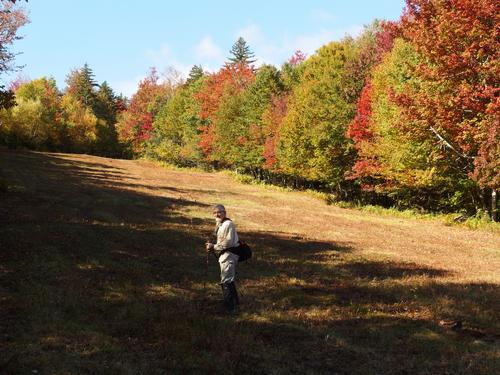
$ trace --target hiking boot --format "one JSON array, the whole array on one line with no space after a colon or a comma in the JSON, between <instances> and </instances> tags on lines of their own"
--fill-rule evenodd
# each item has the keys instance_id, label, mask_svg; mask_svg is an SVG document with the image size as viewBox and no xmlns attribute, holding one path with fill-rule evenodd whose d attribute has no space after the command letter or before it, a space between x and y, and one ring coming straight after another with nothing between
<instances>
[{"instance_id":1,"label":"hiking boot","mask_svg":"<svg viewBox=\"0 0 500 375\"><path fill-rule=\"evenodd\" d=\"M230 283L225 283L221 284L223 294L224 304L226 311L231 313L235 311L235 300L233 296L232 287L231 289Z\"/></svg>"},{"instance_id":2,"label":"hiking boot","mask_svg":"<svg viewBox=\"0 0 500 375\"><path fill-rule=\"evenodd\" d=\"M234 300L235 307L238 307L240 304L239 296L234 282L230 282L229 285L231 292L232 296Z\"/></svg>"}]
</instances>

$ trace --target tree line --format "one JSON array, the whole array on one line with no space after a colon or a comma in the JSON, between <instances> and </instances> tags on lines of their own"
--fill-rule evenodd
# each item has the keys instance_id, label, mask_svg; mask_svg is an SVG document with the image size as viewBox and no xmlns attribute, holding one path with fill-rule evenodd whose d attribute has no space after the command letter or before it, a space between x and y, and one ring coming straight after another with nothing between
<instances>
[{"instance_id":1,"label":"tree line","mask_svg":"<svg viewBox=\"0 0 500 375\"><path fill-rule=\"evenodd\" d=\"M375 21L358 36L327 43L309 57L298 51L278 68L272 65L255 66L254 55L242 37L234 44L227 62L216 72L209 73L195 65L185 81L173 73L161 79L154 68L140 83L136 93L128 100L115 94L106 83L97 86L89 66L70 72L64 92L58 91L53 80L44 78L11 86L16 104L0 111L2 142L12 145L119 156L148 157L178 165L234 169L266 181L299 188L314 188L329 192L336 199L404 208L410 207L433 211L487 211L494 217L497 207L496 194L500 184L499 52L499 15L497 2L491 0L409 0L398 22Z\"/></svg>"}]
</instances>

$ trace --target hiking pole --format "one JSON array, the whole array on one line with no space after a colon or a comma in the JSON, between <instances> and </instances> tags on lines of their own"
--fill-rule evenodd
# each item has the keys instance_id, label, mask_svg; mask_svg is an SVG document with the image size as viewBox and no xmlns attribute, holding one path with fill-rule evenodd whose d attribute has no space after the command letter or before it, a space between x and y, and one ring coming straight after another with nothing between
<instances>
[{"instance_id":1,"label":"hiking pole","mask_svg":"<svg viewBox=\"0 0 500 375\"><path fill-rule=\"evenodd\" d=\"M206 254L205 261L205 275L203 285L203 287L205 295L206 295L206 283L209 276L209 258L210 252L205 249L205 256ZM205 243L206 245L206 243L210 242L211 239L207 237Z\"/></svg>"},{"instance_id":2,"label":"hiking pole","mask_svg":"<svg viewBox=\"0 0 500 375\"><path fill-rule=\"evenodd\" d=\"M206 295L206 284L209 274L209 252L206 252L206 260L205 265L206 265L205 270L204 287L204 291Z\"/></svg>"}]
</instances>

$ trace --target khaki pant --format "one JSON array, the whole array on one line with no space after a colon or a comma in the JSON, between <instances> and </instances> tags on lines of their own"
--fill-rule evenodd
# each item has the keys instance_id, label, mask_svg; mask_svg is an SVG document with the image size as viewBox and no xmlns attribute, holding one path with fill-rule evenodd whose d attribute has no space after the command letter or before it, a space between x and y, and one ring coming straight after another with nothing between
<instances>
[{"instance_id":1,"label":"khaki pant","mask_svg":"<svg viewBox=\"0 0 500 375\"><path fill-rule=\"evenodd\" d=\"M221 273L221 284L227 283L234 282L236 269L236 265L238 262L239 256L228 251L224 253L219 257L219 262Z\"/></svg>"}]
</instances>

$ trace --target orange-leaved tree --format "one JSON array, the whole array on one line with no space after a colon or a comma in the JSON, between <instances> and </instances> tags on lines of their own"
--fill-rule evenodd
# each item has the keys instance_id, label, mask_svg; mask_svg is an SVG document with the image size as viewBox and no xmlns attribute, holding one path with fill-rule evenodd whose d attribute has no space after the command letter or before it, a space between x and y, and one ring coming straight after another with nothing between
<instances>
[{"instance_id":1,"label":"orange-leaved tree","mask_svg":"<svg viewBox=\"0 0 500 375\"><path fill-rule=\"evenodd\" d=\"M263 168L275 172L281 172L277 157L277 149L279 142L280 132L281 126L288 110L288 101L293 88L300 82L300 78L303 71L304 62L307 56L298 49L290 58L287 62L283 64L279 73L282 85L281 92L273 94L266 110L262 115L262 119L264 126L265 141L262 154L264 159Z\"/></svg>"},{"instance_id":2,"label":"orange-leaved tree","mask_svg":"<svg viewBox=\"0 0 500 375\"><path fill-rule=\"evenodd\" d=\"M207 161L220 161L223 156L219 154L220 150L215 150L215 144L217 137L216 129L220 114L219 111L223 109L222 100L230 100L239 96L253 81L255 77L254 71L252 67L243 63L235 63L231 64L226 64L217 72L207 76L200 89L195 95L200 105L200 118L201 124L199 128L201 132L200 146Z\"/></svg>"}]
</instances>

